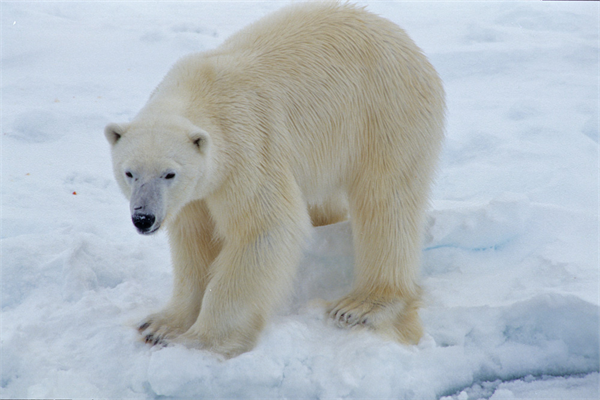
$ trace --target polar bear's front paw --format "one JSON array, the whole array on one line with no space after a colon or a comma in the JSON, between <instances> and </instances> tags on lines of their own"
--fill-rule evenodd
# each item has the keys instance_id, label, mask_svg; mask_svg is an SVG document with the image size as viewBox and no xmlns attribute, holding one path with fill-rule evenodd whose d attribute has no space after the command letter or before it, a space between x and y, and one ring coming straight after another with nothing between
<instances>
[{"instance_id":1,"label":"polar bear's front paw","mask_svg":"<svg viewBox=\"0 0 600 400\"><path fill-rule=\"evenodd\" d=\"M327 311L328 315L338 327L343 328L366 327L403 343L415 344L419 342L423 332L418 312L419 301L415 299L373 295L355 293L331 304Z\"/></svg>"},{"instance_id":2,"label":"polar bear's front paw","mask_svg":"<svg viewBox=\"0 0 600 400\"><path fill-rule=\"evenodd\" d=\"M329 316L339 328L351 328L357 326L364 326L369 328L376 329L385 319L389 319L404 308L404 302L400 300L387 301L377 297L357 294L353 294L346 297L331 305L328 310Z\"/></svg>"},{"instance_id":3,"label":"polar bear's front paw","mask_svg":"<svg viewBox=\"0 0 600 400\"><path fill-rule=\"evenodd\" d=\"M141 340L147 344L153 345L161 345L166 346L168 340L173 338L177 336L178 334L175 329L173 329L167 325L155 323L153 319L147 319L138 326L138 331L142 337Z\"/></svg>"},{"instance_id":4,"label":"polar bear's front paw","mask_svg":"<svg viewBox=\"0 0 600 400\"><path fill-rule=\"evenodd\" d=\"M159 313L153 314L144 319L137 327L138 331L141 335L144 342L151 345L161 345L166 346L167 343L188 330L191 323L186 323L172 313L165 311Z\"/></svg>"}]
</instances>

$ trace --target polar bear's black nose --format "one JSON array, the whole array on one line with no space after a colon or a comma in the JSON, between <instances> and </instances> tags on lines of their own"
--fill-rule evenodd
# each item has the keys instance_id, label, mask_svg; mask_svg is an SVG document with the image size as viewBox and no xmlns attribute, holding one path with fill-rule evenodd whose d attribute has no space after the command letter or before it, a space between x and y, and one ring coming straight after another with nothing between
<instances>
[{"instance_id":1,"label":"polar bear's black nose","mask_svg":"<svg viewBox=\"0 0 600 400\"><path fill-rule=\"evenodd\" d=\"M155 216L151 214L134 214L132 217L133 225L142 233L147 233L153 225L155 221Z\"/></svg>"}]
</instances>

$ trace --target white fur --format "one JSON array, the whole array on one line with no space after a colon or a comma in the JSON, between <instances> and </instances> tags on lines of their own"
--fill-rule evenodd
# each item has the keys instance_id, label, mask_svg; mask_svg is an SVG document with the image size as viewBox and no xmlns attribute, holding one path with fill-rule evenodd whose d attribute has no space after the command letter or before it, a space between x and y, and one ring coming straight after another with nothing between
<instances>
[{"instance_id":1,"label":"white fur","mask_svg":"<svg viewBox=\"0 0 600 400\"><path fill-rule=\"evenodd\" d=\"M139 330L149 342L175 341L233 356L252 349L263 326L278 304L289 294L303 244L312 223L317 226L342 220L351 215L356 256L355 283L352 292L330 306L329 315L342 327L365 326L404 343L417 343L422 333L418 312L420 289L418 285L421 224L443 135L444 92L438 75L413 41L396 25L350 4L315 3L289 6L243 29L215 50L188 56L177 62L130 125L108 125L105 133L112 144L115 175L128 198L136 190L161 199L152 209L163 207L164 220L157 211L157 224L167 225L175 276L173 298L163 311L148 317ZM153 181L143 191L137 187Z\"/></svg>"}]
</instances>

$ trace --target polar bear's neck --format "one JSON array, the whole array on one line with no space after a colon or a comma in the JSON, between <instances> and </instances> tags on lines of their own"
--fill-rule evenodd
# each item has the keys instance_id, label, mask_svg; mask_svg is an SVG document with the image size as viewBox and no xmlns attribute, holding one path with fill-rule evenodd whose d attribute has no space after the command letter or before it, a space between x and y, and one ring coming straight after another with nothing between
<instances>
[{"instance_id":1,"label":"polar bear's neck","mask_svg":"<svg viewBox=\"0 0 600 400\"><path fill-rule=\"evenodd\" d=\"M190 61L184 59L176 64L154 91L151 95L147 103L142 111L146 116L169 115L167 114L186 117L192 119L190 113L191 109L201 107L208 102L207 97L212 85L212 79L207 79L204 68L197 69L195 70L187 65ZM195 79L199 76L203 79ZM192 121L197 123L200 121Z\"/></svg>"},{"instance_id":2,"label":"polar bear's neck","mask_svg":"<svg viewBox=\"0 0 600 400\"><path fill-rule=\"evenodd\" d=\"M155 93L144 107L139 113L138 116L143 117L158 117L166 115L183 115L187 106L185 101L179 96L174 95L170 96L163 93Z\"/></svg>"}]
</instances>

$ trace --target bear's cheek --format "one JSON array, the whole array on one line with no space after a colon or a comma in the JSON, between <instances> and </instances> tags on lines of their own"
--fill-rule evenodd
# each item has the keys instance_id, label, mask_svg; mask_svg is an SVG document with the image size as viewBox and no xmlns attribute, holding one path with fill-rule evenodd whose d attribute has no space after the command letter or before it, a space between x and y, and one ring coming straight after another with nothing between
<instances>
[{"instance_id":1,"label":"bear's cheek","mask_svg":"<svg viewBox=\"0 0 600 400\"><path fill-rule=\"evenodd\" d=\"M165 189L165 221L167 224L170 217L175 217L181 210L185 205L194 200L191 192L192 192L189 188L190 185L178 184L172 186Z\"/></svg>"}]
</instances>

